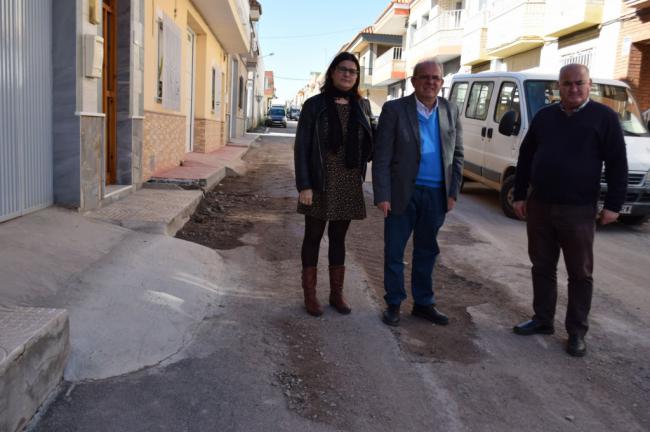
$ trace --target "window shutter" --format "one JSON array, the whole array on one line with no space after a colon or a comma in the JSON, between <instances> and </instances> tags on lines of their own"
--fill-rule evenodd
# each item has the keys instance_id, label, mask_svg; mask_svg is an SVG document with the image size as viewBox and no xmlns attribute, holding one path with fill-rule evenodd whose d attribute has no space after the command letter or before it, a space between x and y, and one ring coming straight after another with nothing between
<instances>
[{"instance_id":1,"label":"window shutter","mask_svg":"<svg viewBox=\"0 0 650 432\"><path fill-rule=\"evenodd\" d=\"M181 68L181 32L172 19L167 15L163 13L163 66L162 70L163 92L162 104L164 108L176 111L180 111Z\"/></svg>"}]
</instances>

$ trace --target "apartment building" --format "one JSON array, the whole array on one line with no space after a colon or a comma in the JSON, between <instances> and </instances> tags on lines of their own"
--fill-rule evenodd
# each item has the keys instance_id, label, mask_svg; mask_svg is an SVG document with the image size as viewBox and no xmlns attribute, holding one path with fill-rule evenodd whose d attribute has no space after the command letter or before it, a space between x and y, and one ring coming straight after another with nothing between
<instances>
[{"instance_id":1,"label":"apartment building","mask_svg":"<svg viewBox=\"0 0 650 432\"><path fill-rule=\"evenodd\" d=\"M466 17L463 31L461 67L465 72L496 71L523 71L556 73L562 65L575 62L589 66L593 76L625 80L630 84L638 98L642 109L650 108L650 80L644 77L650 76L650 1L622 0L466 0Z\"/></svg>"},{"instance_id":2,"label":"apartment building","mask_svg":"<svg viewBox=\"0 0 650 432\"><path fill-rule=\"evenodd\" d=\"M264 71L264 102L265 108L267 111L270 107L275 96L275 92L274 75L273 71Z\"/></svg>"},{"instance_id":3,"label":"apartment building","mask_svg":"<svg viewBox=\"0 0 650 432\"><path fill-rule=\"evenodd\" d=\"M464 41L463 36L464 27L467 16L465 6L466 1L456 0L412 0L411 5L405 44L404 45L407 77L412 75L413 68L418 61L424 58L437 58L443 65L444 72L447 78L460 70L460 59ZM413 91L411 84L407 81L405 88L407 94ZM450 80L446 78L446 85L442 88L445 93Z\"/></svg>"},{"instance_id":4,"label":"apartment building","mask_svg":"<svg viewBox=\"0 0 650 432\"><path fill-rule=\"evenodd\" d=\"M347 51L356 55L359 59L361 68L359 89L370 102L372 111L378 113L386 100L402 93L406 75L404 61L402 57L402 49L406 23L409 13L409 0L392 0L382 12L372 25L363 29L348 43L341 48L340 52Z\"/></svg>"},{"instance_id":5,"label":"apartment building","mask_svg":"<svg viewBox=\"0 0 650 432\"><path fill-rule=\"evenodd\" d=\"M614 77L625 80L632 88L642 111L650 109L650 0L628 0L624 2L621 17L621 27L618 38Z\"/></svg>"},{"instance_id":6,"label":"apartment building","mask_svg":"<svg viewBox=\"0 0 650 432\"><path fill-rule=\"evenodd\" d=\"M0 222L55 203L82 210L93 209L133 191L156 172L177 165L188 151L208 152L225 144L228 139L244 133L248 72L259 55L253 23L261 13L261 7L256 0L4 0L0 4L0 20L3 24L3 42L0 46L0 140Z\"/></svg>"},{"instance_id":7,"label":"apartment building","mask_svg":"<svg viewBox=\"0 0 650 432\"><path fill-rule=\"evenodd\" d=\"M485 71L522 71L556 73L562 65L575 62L589 66L593 76L625 80L632 87L642 110L650 109L650 49L650 0L412 0L408 1L391 1L373 25L360 31L342 50L354 52L359 58L362 65L361 88L372 103L373 111L387 100L411 93L413 89L409 81L414 65L421 59L435 57L443 64L446 82L443 88L443 96L447 94L451 76L456 73L473 73ZM402 44L396 39L388 39L386 35L400 35Z\"/></svg>"}]
</instances>

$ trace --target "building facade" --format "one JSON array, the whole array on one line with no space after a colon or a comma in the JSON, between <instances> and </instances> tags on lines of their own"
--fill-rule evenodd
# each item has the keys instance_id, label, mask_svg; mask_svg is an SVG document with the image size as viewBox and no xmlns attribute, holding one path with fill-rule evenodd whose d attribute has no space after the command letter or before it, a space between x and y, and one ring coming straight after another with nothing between
<instances>
[{"instance_id":1,"label":"building facade","mask_svg":"<svg viewBox=\"0 0 650 432\"><path fill-rule=\"evenodd\" d=\"M0 154L0 222L55 203L84 211L96 208L133 191L156 172L178 165L188 151L209 152L244 133L248 69L259 53L252 23L261 13L261 6L255 0L55 0L3 0L0 4L0 20L3 24L3 42L0 46Z\"/></svg>"},{"instance_id":2,"label":"building facade","mask_svg":"<svg viewBox=\"0 0 650 432\"><path fill-rule=\"evenodd\" d=\"M362 66L361 89L371 101L374 113L385 101L413 92L410 80L414 65L423 58L435 58L443 64L445 76L442 95L447 96L451 77L456 73L475 73L485 71L520 71L557 73L561 66L570 63L586 64L594 77L624 80L631 86L642 110L650 109L650 53L650 0L416 0L406 1L392 0L373 25L362 30L342 48L357 55ZM385 39L390 34L399 35L400 41Z\"/></svg>"}]
</instances>

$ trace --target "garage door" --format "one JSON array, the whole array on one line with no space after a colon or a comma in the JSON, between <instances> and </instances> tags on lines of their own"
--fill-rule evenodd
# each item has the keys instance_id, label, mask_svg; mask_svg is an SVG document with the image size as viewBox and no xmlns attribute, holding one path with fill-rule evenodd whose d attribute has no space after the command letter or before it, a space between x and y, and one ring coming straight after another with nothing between
<instances>
[{"instance_id":1,"label":"garage door","mask_svg":"<svg viewBox=\"0 0 650 432\"><path fill-rule=\"evenodd\" d=\"M51 54L51 0L0 0L0 222L36 210L46 207L52 203L52 152L52 77Z\"/></svg>"}]
</instances>

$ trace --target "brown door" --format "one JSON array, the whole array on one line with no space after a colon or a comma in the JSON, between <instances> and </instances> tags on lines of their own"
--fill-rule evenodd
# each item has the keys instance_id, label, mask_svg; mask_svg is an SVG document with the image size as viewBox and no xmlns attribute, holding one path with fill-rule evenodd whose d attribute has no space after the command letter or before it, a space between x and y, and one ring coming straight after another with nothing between
<instances>
[{"instance_id":1,"label":"brown door","mask_svg":"<svg viewBox=\"0 0 650 432\"><path fill-rule=\"evenodd\" d=\"M104 48L103 75L103 111L106 117L106 152L106 185L116 183L116 89L116 71L117 57L116 53L117 43L116 37L117 29L117 15L116 4L118 0L103 0L103 26Z\"/></svg>"}]
</instances>

